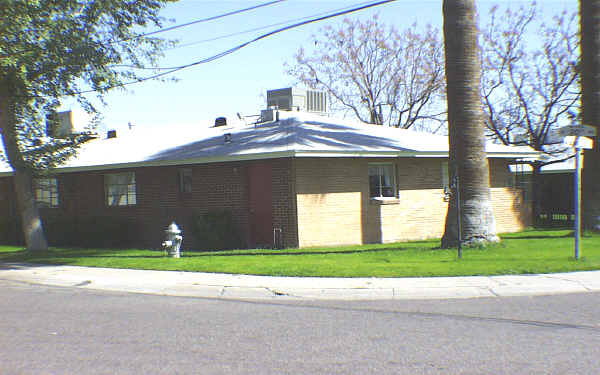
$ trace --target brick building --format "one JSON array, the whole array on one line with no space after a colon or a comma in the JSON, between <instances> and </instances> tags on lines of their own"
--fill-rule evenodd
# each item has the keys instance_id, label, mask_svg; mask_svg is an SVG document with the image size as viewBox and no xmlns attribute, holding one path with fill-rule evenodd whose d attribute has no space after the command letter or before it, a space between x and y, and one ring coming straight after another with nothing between
<instances>
[{"instance_id":1,"label":"brick building","mask_svg":"<svg viewBox=\"0 0 600 375\"><path fill-rule=\"evenodd\" d=\"M401 129L370 125L297 111L273 111L262 115L266 121L257 124L196 129L179 135L169 132L133 130L110 138L98 138L84 145L78 156L46 178L37 180L37 194L50 245L135 246L157 249L163 239L163 231L172 220L183 229L184 249L204 249L203 240L194 234L192 219L213 210L226 210L231 213L236 234L244 247L271 247L275 244L288 247L386 242L442 236L447 208L444 189L448 184L447 160L448 150L447 137ZM530 149L487 144L490 173L490 185L498 232L517 231L530 224L530 208L522 204L521 190L515 188L509 166L515 159L536 156ZM19 242L18 219L10 169L5 165L0 168L0 242Z\"/></svg>"}]
</instances>

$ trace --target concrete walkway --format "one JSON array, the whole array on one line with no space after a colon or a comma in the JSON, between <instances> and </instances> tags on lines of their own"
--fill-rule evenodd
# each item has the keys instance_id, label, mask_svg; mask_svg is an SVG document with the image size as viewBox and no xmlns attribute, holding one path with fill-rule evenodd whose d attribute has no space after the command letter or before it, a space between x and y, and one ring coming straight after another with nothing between
<instances>
[{"instance_id":1,"label":"concrete walkway","mask_svg":"<svg viewBox=\"0 0 600 375\"><path fill-rule=\"evenodd\" d=\"M118 291L164 295L230 299L282 299L293 300L308 299L357 300L392 299L435 299L537 295L567 293L600 292L600 271L529 275L450 277L407 278L351 278L277 277L167 271L157 271L21 264L0 264L0 280L6 280L45 285L74 287L110 291Z\"/></svg>"}]
</instances>

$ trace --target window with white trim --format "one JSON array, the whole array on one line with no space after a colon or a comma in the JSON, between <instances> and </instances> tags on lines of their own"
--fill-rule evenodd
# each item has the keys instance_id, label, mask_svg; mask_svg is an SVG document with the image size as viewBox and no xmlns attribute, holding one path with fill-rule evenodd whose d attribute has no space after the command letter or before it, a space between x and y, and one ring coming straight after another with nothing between
<instances>
[{"instance_id":1,"label":"window with white trim","mask_svg":"<svg viewBox=\"0 0 600 375\"><path fill-rule=\"evenodd\" d=\"M59 206L58 183L56 178L38 178L34 180L34 189L36 202L39 207L48 208L55 208Z\"/></svg>"},{"instance_id":2,"label":"window with white trim","mask_svg":"<svg viewBox=\"0 0 600 375\"><path fill-rule=\"evenodd\" d=\"M371 164L369 167L369 193L371 198L395 197L394 176L393 164Z\"/></svg>"},{"instance_id":3,"label":"window with white trim","mask_svg":"<svg viewBox=\"0 0 600 375\"><path fill-rule=\"evenodd\" d=\"M107 206L120 206L135 205L137 200L136 197L136 187L135 172L126 172L124 173L104 174L105 196Z\"/></svg>"}]
</instances>

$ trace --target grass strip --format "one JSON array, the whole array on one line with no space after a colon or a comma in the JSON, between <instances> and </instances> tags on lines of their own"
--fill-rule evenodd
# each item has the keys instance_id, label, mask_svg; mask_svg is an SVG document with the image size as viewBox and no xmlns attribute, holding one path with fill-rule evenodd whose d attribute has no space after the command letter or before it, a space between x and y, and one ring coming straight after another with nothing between
<instances>
[{"instance_id":1,"label":"grass strip","mask_svg":"<svg viewBox=\"0 0 600 375\"><path fill-rule=\"evenodd\" d=\"M21 262L99 267L263 275L286 276L343 277L414 277L521 274L568 272L600 269L600 234L586 234L581 241L581 257L578 261L573 258L574 249L572 232L568 230L530 230L522 232L502 235L502 243L485 247L463 249L463 258L458 260L456 249L439 249L440 240L416 241L387 244L274 250L268 249L238 250L215 252L202 252L184 251L182 259L166 258L161 251L138 249L101 249L53 248L43 253L29 253L18 247L0 246L0 262Z\"/></svg>"}]
</instances>

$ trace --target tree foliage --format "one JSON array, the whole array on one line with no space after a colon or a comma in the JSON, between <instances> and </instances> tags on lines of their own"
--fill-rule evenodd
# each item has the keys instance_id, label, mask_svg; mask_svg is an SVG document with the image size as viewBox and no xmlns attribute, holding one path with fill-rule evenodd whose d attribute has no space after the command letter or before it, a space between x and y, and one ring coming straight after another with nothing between
<instances>
[{"instance_id":1,"label":"tree foliage","mask_svg":"<svg viewBox=\"0 0 600 375\"><path fill-rule=\"evenodd\" d=\"M321 29L321 36L314 36L314 48L309 52L301 47L294 57L295 62L288 66L288 73L306 86L327 91L330 95L336 108L349 111L364 123L383 124L404 128L420 124L428 120L435 120L441 124L445 121L444 105L439 103L443 96L444 87L443 52L438 30L429 25L420 31L415 24L401 32L390 26L386 26L375 17L366 21L347 19L338 27L327 26Z\"/></svg>"},{"instance_id":2,"label":"tree foliage","mask_svg":"<svg viewBox=\"0 0 600 375\"><path fill-rule=\"evenodd\" d=\"M0 93L7 106L7 112L14 114L14 126L25 166L37 170L42 170L62 162L85 137L77 137L67 140L45 138L45 118L60 105L60 99L66 96L75 96L87 111L96 112L95 108L81 91L92 91L102 94L126 81L135 81L139 78L135 70L122 67L141 68L147 63L152 64L160 54L164 41L156 38L140 37L139 28L151 25L160 26L158 11L166 0L126 1L121 0L103 1L59 0L2 0L0 28L0 80L3 89ZM20 158L11 158L11 152L6 153L11 164L21 164ZM11 127L11 121L5 121L4 127Z\"/></svg>"},{"instance_id":3,"label":"tree foliage","mask_svg":"<svg viewBox=\"0 0 600 375\"><path fill-rule=\"evenodd\" d=\"M139 69L154 65L166 42L141 34L145 27L162 25L159 11L169 0L0 0L0 121L5 158L14 170L16 191L28 248L45 248L45 244L37 210L33 201L32 177L56 166L75 153L77 147L89 138L85 134L64 139L46 138L46 116L53 113L65 96L75 97L87 112L96 113L96 109L84 94L88 92L95 92L99 98L109 90L125 83L140 80Z\"/></svg>"}]
</instances>

